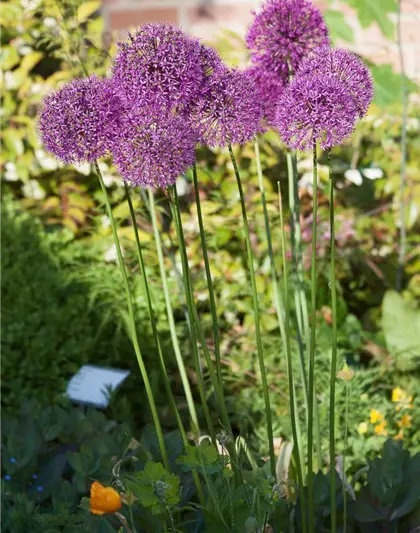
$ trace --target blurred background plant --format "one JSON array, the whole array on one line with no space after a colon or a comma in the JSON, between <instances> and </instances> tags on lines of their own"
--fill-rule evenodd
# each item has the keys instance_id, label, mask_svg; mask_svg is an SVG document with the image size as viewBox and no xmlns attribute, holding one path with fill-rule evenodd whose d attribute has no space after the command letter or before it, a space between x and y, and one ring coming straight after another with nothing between
<instances>
[{"instance_id":1,"label":"blurred background plant","mask_svg":"<svg viewBox=\"0 0 420 533\"><path fill-rule=\"evenodd\" d=\"M2 285L3 301L2 338L2 403L9 416L17 416L23 399L36 396L42 408L60 403L66 382L86 362L132 369L132 377L115 400L112 415L117 421L128 421L138 431L149 419L126 331L125 309L108 218L102 215L102 198L91 166L64 167L44 151L36 131L36 114L43 96L62 82L84 74L82 63L90 73L105 74L114 42L103 30L98 1L15 0L3 3L1 15L3 119L1 160L2 178ZM408 108L406 185L404 195L408 236L405 263L405 284L402 293L394 292L398 260L398 235L400 223L401 77L388 66L372 66L377 96L367 119L360 122L350 142L333 152L333 171L336 179L337 255L339 290L339 369L345 361L356 371L350 386L347 465L350 476L365 464L365 457L375 457L388 437L402 441L411 454L420 450L420 433L414 421L420 417L419 381L420 377L420 107L414 98ZM200 190L220 324L223 374L230 417L237 433L245 427L249 444L258 458L266 457L268 449L258 366L255 359L254 325L247 281L246 257L243 249L238 198L228 152L202 149L197 153ZM237 149L249 212L262 318L264 349L273 404L275 435L290 438L288 388L284 355L280 346L253 146ZM135 298L142 349L146 356L161 417L167 430L174 427L173 416L164 399L144 296L136 264L134 238L122 183L109 161L99 163L112 201ZM331 340L331 316L327 262L329 249L327 161L320 159L318 351L317 356L321 429L327 427L329 364ZM187 420L187 408L172 352L147 202L141 196L133 198L160 332L167 340L163 349L172 363L169 374L178 406ZM211 338L211 317L199 238L196 209L189 175L178 182L190 263L203 326ZM192 385L197 382L188 345L187 326L180 291L180 258L165 196L157 197L169 281L178 334ZM274 228L278 224L276 182L280 179L284 196L288 196L285 153L276 134L268 132L260 146L268 209ZM310 261L311 223L311 160L302 155L298 162L305 265ZM372 12L372 2L349 0L367 27L375 19L386 36L393 39L394 27L388 15L395 12L395 2L384 2ZM238 64L244 62L245 50L241 37L226 32L216 45L226 59ZM325 15L333 38L351 42L351 30L340 12L329 10ZM345 383L337 389L337 413L345 417ZM408 91L415 92L417 87L407 79ZM279 239L274 239L275 253L279 248ZM215 407L212 395L208 405Z\"/></svg>"}]
</instances>

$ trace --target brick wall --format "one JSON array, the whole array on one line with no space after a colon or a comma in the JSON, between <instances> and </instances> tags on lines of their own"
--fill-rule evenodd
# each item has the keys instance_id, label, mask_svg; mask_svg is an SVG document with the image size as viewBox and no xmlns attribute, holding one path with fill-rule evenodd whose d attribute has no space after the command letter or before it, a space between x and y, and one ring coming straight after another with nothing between
<instances>
[{"instance_id":1,"label":"brick wall","mask_svg":"<svg viewBox=\"0 0 420 533\"><path fill-rule=\"evenodd\" d=\"M181 26L193 35L211 41L220 29L230 29L243 36L252 16L250 11L259 4L261 0L103 0L103 12L108 30L122 33L128 28L137 26L145 22L172 22ZM335 0L333 8L343 10L347 22L353 29L355 38L354 43L345 46L366 56L378 63L391 63L399 71L399 58L397 45L385 39L377 26L373 25L366 30L362 29L358 20L351 8ZM402 13L403 41L406 73L413 79L420 83L420 0L402 0ZM328 0L312 0L322 9L327 8Z\"/></svg>"}]
</instances>

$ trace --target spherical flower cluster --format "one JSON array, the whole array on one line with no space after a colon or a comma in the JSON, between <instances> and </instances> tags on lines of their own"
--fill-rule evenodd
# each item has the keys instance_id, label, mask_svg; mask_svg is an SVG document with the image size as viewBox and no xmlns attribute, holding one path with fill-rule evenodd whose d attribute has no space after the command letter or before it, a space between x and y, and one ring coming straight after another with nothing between
<instances>
[{"instance_id":1,"label":"spherical flower cluster","mask_svg":"<svg viewBox=\"0 0 420 533\"><path fill-rule=\"evenodd\" d=\"M263 112L262 102L255 83L249 72L235 69L223 69L222 71L211 76L208 80L204 91L191 110L191 122L198 134L201 141L208 145L213 147L231 144L241 144L252 139L261 128L261 123Z\"/></svg>"},{"instance_id":2,"label":"spherical flower cluster","mask_svg":"<svg viewBox=\"0 0 420 533\"><path fill-rule=\"evenodd\" d=\"M274 123L276 110L278 102L285 88L286 84L277 74L266 70L257 65L253 65L247 69L247 70L254 81L259 94L259 98L262 103L263 109L263 115L267 125L270 126Z\"/></svg>"},{"instance_id":3,"label":"spherical flower cluster","mask_svg":"<svg viewBox=\"0 0 420 533\"><path fill-rule=\"evenodd\" d=\"M315 73L322 75L325 74L332 74L336 76L344 83L356 102L359 118L365 116L373 97L374 92L373 81L368 69L361 59L349 51L342 49L332 49L326 45L315 50L306 58L302 62L298 71L298 75L303 75Z\"/></svg>"},{"instance_id":4,"label":"spherical flower cluster","mask_svg":"<svg viewBox=\"0 0 420 533\"><path fill-rule=\"evenodd\" d=\"M121 125L121 129L113 144L112 149L115 164L123 178L130 184L144 188L166 187L175 183L176 179L194 163L195 149L197 139L189 124L182 117L172 114L165 117L153 116L152 112L143 109L143 112L131 112L126 114Z\"/></svg>"},{"instance_id":5,"label":"spherical flower cluster","mask_svg":"<svg viewBox=\"0 0 420 533\"><path fill-rule=\"evenodd\" d=\"M139 109L152 103L157 111L162 109L165 113L171 110L185 107L196 97L205 78L205 70L203 66L203 49L198 40L188 36L180 29L172 25L150 23L142 26L126 40L118 43L119 50L114 60L112 72L112 76L129 106Z\"/></svg>"},{"instance_id":6,"label":"spherical flower cluster","mask_svg":"<svg viewBox=\"0 0 420 533\"><path fill-rule=\"evenodd\" d=\"M289 148L304 151L312 149L314 142L319 142L322 149L327 149L339 144L349 136L353 131L358 110L354 99L349 91L340 79L330 74L310 74L295 77L279 101L276 117L276 126L283 140Z\"/></svg>"},{"instance_id":7,"label":"spherical flower cluster","mask_svg":"<svg viewBox=\"0 0 420 533\"><path fill-rule=\"evenodd\" d=\"M69 83L59 90L46 96L38 118L38 126L42 140L48 151L67 164L94 160L104 155L108 148L110 139L114 137L122 111L123 106L112 81L107 79L100 79L94 76L82 79L77 79Z\"/></svg>"},{"instance_id":8,"label":"spherical flower cluster","mask_svg":"<svg viewBox=\"0 0 420 533\"><path fill-rule=\"evenodd\" d=\"M303 58L313 49L329 43L327 27L320 11L308 0L267 0L255 14L255 18L248 30L246 38L247 46L251 54L251 61L269 71L274 72L286 79L297 70Z\"/></svg>"}]
</instances>

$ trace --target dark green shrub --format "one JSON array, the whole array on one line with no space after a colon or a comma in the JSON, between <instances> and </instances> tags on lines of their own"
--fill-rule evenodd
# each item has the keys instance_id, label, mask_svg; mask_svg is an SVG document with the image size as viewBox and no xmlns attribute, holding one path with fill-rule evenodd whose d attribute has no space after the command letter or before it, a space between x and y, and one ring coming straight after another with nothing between
<instances>
[{"instance_id":1,"label":"dark green shrub","mask_svg":"<svg viewBox=\"0 0 420 533\"><path fill-rule=\"evenodd\" d=\"M35 395L43 402L54 402L64 390L68 380L82 364L89 362L108 362L116 342L127 354L129 345L118 332L116 327L103 321L102 312L88 306L89 287L71 279L60 267L59 254L65 243L59 242L55 236L46 234L37 221L27 215L14 213L10 206L5 205L2 210L1 222L2 250L1 262L2 274L1 286L3 311L1 328L2 356L2 404L7 407L14 407L20 404L23 398Z\"/></svg>"},{"instance_id":2,"label":"dark green shrub","mask_svg":"<svg viewBox=\"0 0 420 533\"><path fill-rule=\"evenodd\" d=\"M26 398L35 397L44 404L56 403L64 391L68 380L82 365L87 363L128 368L133 372L125 387L125 391L130 399L131 406L140 406L137 417L144 419L143 389L138 384L139 371L136 359L124 325L124 316L126 305L119 272L114 264L108 264L103 261L103 254L92 252L88 246L82 253L77 242L65 243L65 233L46 233L37 219L25 214L14 212L12 206L6 202L2 209L1 221L2 247L1 265L2 314L1 332L2 354L2 405L6 408L16 408ZM150 344L149 324L139 316L139 335L144 353L152 359L157 351ZM142 296L137 279L132 279L140 304ZM158 391L161 385L157 379L153 384ZM139 315L147 311L140 308Z\"/></svg>"}]
</instances>

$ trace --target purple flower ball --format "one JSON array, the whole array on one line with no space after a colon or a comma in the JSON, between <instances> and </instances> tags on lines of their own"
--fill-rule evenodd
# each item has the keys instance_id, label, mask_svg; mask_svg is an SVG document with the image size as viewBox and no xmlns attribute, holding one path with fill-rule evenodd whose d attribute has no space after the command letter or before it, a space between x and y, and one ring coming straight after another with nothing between
<instances>
[{"instance_id":1,"label":"purple flower ball","mask_svg":"<svg viewBox=\"0 0 420 533\"><path fill-rule=\"evenodd\" d=\"M320 10L307 0L266 0L258 12L254 12L255 18L248 30L246 38L246 43L251 55L252 62L262 66L265 70L272 71L282 76L286 79L297 70L301 61L311 50L320 46L329 44L328 30Z\"/></svg>"},{"instance_id":2,"label":"purple flower ball","mask_svg":"<svg viewBox=\"0 0 420 533\"><path fill-rule=\"evenodd\" d=\"M156 117L150 112L133 111L125 115L112 147L114 162L124 180L131 185L143 188L167 187L174 184L178 177L194 164L195 157L195 147L197 139L188 122L182 117L171 114L165 117L161 116Z\"/></svg>"},{"instance_id":3,"label":"purple flower ball","mask_svg":"<svg viewBox=\"0 0 420 533\"><path fill-rule=\"evenodd\" d=\"M205 71L203 67L203 49L198 39L189 37L180 29L175 26L167 24L148 23L139 28L136 32L128 35L129 40L118 42L118 51L113 64L112 75L130 108L140 109L154 104L156 111L161 110L165 113L175 108L179 110L186 106L196 97L205 78Z\"/></svg>"},{"instance_id":4,"label":"purple flower ball","mask_svg":"<svg viewBox=\"0 0 420 533\"><path fill-rule=\"evenodd\" d=\"M206 89L197 100L191 110L191 122L198 135L201 143L214 147L232 144L242 144L252 139L258 131L261 131L261 124L263 112L262 102L256 84L249 72L225 68L209 77L206 85Z\"/></svg>"},{"instance_id":5,"label":"purple flower ball","mask_svg":"<svg viewBox=\"0 0 420 533\"><path fill-rule=\"evenodd\" d=\"M358 110L359 117L362 118L366 115L374 94L374 87L372 78L368 68L359 57L347 50L341 49L332 49L326 45L315 50L306 58L302 61L297 75L316 73L321 75L326 74L332 74L337 76L345 84L355 100Z\"/></svg>"},{"instance_id":6,"label":"purple flower ball","mask_svg":"<svg viewBox=\"0 0 420 533\"><path fill-rule=\"evenodd\" d=\"M328 149L343 142L352 132L354 128L358 111L354 99L345 84L338 78L330 74L309 74L295 77L284 92L278 104L276 118L276 126L283 140L289 148L304 151L312 149L314 142L320 143L322 149Z\"/></svg>"},{"instance_id":7,"label":"purple flower ball","mask_svg":"<svg viewBox=\"0 0 420 533\"><path fill-rule=\"evenodd\" d=\"M275 120L277 104L285 88L285 83L283 79L274 72L268 71L257 65L253 65L247 69L247 70L255 82L262 104L264 118L267 126L272 126Z\"/></svg>"},{"instance_id":8,"label":"purple flower ball","mask_svg":"<svg viewBox=\"0 0 420 533\"><path fill-rule=\"evenodd\" d=\"M59 90L48 95L44 99L38 118L38 126L41 138L47 150L60 160L67 164L87 161L91 162L104 155L108 150L110 140L113 136L123 109L122 104L114 85L109 79L100 79L95 76L91 76L87 78L74 80Z\"/></svg>"}]
</instances>

